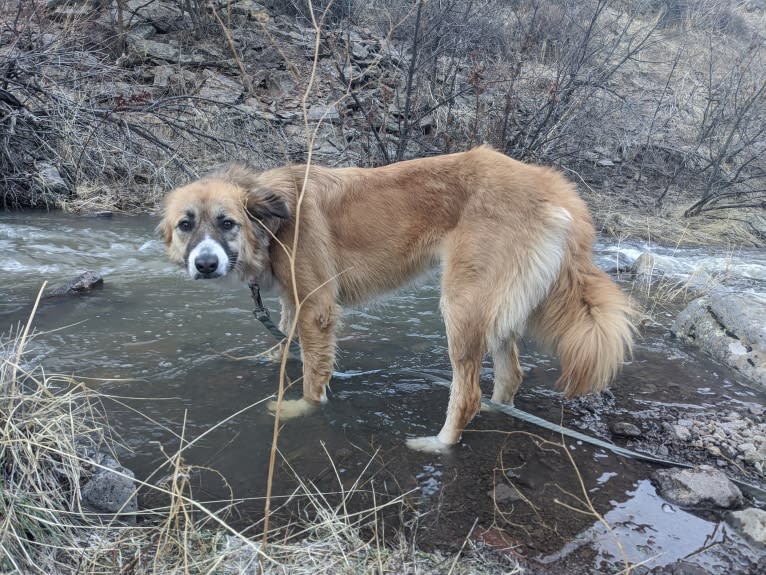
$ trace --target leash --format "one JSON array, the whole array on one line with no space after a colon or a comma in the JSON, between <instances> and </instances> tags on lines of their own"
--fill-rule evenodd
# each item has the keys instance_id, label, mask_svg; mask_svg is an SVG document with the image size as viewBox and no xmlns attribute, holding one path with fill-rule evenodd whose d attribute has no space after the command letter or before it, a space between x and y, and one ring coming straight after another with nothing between
<instances>
[{"instance_id":1,"label":"leash","mask_svg":"<svg viewBox=\"0 0 766 575\"><path fill-rule=\"evenodd\" d=\"M606 449L616 454L633 459L641 460L664 466L692 469L694 465L678 462L631 450L614 444L556 424L512 406L496 402L486 398L482 397L482 404L510 416L568 437L588 443L592 445ZM438 375L425 371L406 369L400 369L399 371L424 377L439 385L449 388L451 384L450 380ZM766 489L738 479L727 476L731 481L755 497L766 497Z\"/></svg>"},{"instance_id":2,"label":"leash","mask_svg":"<svg viewBox=\"0 0 766 575\"><path fill-rule=\"evenodd\" d=\"M641 460L660 465L690 469L695 467L694 465L678 462L631 450L548 421L544 419L514 407L482 397L482 404L502 413L545 429L607 450L619 455L633 459ZM255 307L253 314L279 342L284 341L288 338L274 323L267 308L263 304L258 284L249 284ZM395 372L423 377L439 385L449 388L451 384L451 380L439 375L425 371L398 368ZM738 479L729 477L730 480L754 496L766 497L766 490L757 486ZM347 379L354 376L375 373L376 371L370 372L358 372L347 373L333 371L333 377ZM302 357L299 344L293 339L290 343L290 351L298 358ZM450 376L449 372L441 372Z\"/></svg>"},{"instance_id":3,"label":"leash","mask_svg":"<svg viewBox=\"0 0 766 575\"><path fill-rule=\"evenodd\" d=\"M249 286L254 304L253 314L276 339L281 342L287 340L287 336L281 331L273 321L268 310L263 303L260 293L259 285L252 283ZM290 343L290 352L300 359L301 351L300 346L294 338Z\"/></svg>"}]
</instances>

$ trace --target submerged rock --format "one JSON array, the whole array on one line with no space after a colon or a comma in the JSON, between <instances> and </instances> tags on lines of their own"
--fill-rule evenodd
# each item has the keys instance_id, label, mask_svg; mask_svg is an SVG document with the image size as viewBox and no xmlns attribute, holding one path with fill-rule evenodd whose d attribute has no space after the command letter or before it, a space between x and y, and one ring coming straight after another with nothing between
<instances>
[{"instance_id":1,"label":"submerged rock","mask_svg":"<svg viewBox=\"0 0 766 575\"><path fill-rule=\"evenodd\" d=\"M659 469L652 473L652 480L657 486L661 496L672 503L686 507L700 507L711 506L727 509L741 505L743 500L741 491L724 473L709 466L704 465L691 469L674 468L668 469Z\"/></svg>"},{"instance_id":2,"label":"submerged rock","mask_svg":"<svg viewBox=\"0 0 766 575\"><path fill-rule=\"evenodd\" d=\"M673 333L680 339L693 343L711 355L737 370L757 383L766 386L766 298L753 294L737 293L726 290L720 290L694 300L678 315L671 328Z\"/></svg>"},{"instance_id":3,"label":"submerged rock","mask_svg":"<svg viewBox=\"0 0 766 575\"><path fill-rule=\"evenodd\" d=\"M72 294L80 294L91 291L95 289L102 289L104 282L102 276L92 271L85 271L76 278L67 283L53 289L45 297L52 298L64 296Z\"/></svg>"}]
</instances>

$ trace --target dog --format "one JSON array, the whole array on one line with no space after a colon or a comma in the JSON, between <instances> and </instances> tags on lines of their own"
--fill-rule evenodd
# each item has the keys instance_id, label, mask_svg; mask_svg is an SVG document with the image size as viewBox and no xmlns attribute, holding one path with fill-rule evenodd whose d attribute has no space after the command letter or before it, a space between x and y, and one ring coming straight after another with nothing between
<instances>
[{"instance_id":1,"label":"dog","mask_svg":"<svg viewBox=\"0 0 766 575\"><path fill-rule=\"evenodd\" d=\"M278 289L282 306L281 329L287 333L295 318L303 362L303 398L284 402L283 418L302 414L324 402L335 359L335 327L342 306L358 304L393 290L434 265L442 265L440 306L446 327L453 376L445 423L436 436L409 439L410 448L440 452L460 441L462 432L481 407L480 367L487 351L495 362L492 400L511 405L523 376L516 341L527 331L560 357L561 371L556 385L567 397L603 390L617 374L633 342L632 304L615 283L591 259L595 234L588 209L571 182L551 168L521 163L484 145L465 152L400 162L377 168L330 168L294 165L258 172L244 165L228 165L168 194L159 228L171 259L183 265L193 279L212 279L236 272L244 282Z\"/></svg>"}]
</instances>

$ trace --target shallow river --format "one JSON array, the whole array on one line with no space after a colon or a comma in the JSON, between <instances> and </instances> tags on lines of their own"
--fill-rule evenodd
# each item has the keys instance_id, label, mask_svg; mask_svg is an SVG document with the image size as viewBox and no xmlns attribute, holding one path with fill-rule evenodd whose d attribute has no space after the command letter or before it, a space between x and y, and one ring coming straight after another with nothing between
<instances>
[{"instance_id":1,"label":"shallow river","mask_svg":"<svg viewBox=\"0 0 766 575\"><path fill-rule=\"evenodd\" d=\"M0 332L27 318L43 280L56 287L88 269L104 276L105 288L86 296L47 301L38 309L34 322L37 331L27 361L42 362L48 372L73 374L113 400L105 400L109 419L124 447L122 462L143 478L149 477L179 445L216 427L185 454L187 463L216 470L225 477L235 498L243 500L240 519L245 523L261 509L273 420L262 402L276 390L277 365L255 355L274 345L270 335L253 319L249 290L235 283L191 281L166 260L163 247L152 231L157 221L149 217L88 218L35 212L0 215ZM507 545L521 546L523 556L543 564L565 563L571 554L579 565L617 562L619 554L594 517L580 516L550 502L579 492L577 476L568 459L520 431L538 434L557 442L556 436L497 413L482 413L465 433L462 444L446 456L412 453L402 446L407 436L437 433L446 407L447 390L402 369L449 370L444 330L438 310L438 279L435 275L368 308L346 311L339 332L339 355L328 404L315 414L286 424L279 443L283 456L295 469L279 468L287 491L291 474L314 481L319 488L337 490L339 481L347 487L370 462L376 488L391 496L412 490L407 497L423 514L422 525L431 525L429 545L460 545L477 519L485 538L497 546L498 527L513 534ZM653 558L651 565L668 564L730 534L721 523L664 504L647 480L651 466L573 442L568 443L593 503L615 527L631 562ZM634 356L614 386L614 414L649 414L657 406L682 412L764 405L764 396L698 352L671 340L661 322L643 332ZM525 379L516 405L552 421L567 421L568 413L551 387L556 378L556 362L526 343L522 348ZM748 278L742 288L763 291L766 275L766 257L755 252L709 256L700 250L654 249L676 258L691 270L703 267L715 275L732 273ZM647 246L599 244L596 259L604 269L626 264ZM213 500L231 495L217 475L199 472L197 496ZM514 499L494 505L492 487L505 476L514 480L530 501ZM289 373L299 375L300 365L290 362ZM485 383L491 382L491 366L487 363ZM339 470L328 473L330 456ZM267 299L267 306L277 311L276 300Z\"/></svg>"}]
</instances>

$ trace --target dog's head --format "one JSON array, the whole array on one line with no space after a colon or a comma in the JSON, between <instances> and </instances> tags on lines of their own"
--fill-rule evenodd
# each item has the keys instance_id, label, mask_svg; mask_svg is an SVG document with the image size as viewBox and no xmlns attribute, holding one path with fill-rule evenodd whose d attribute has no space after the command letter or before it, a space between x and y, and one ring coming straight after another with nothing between
<instances>
[{"instance_id":1,"label":"dog's head","mask_svg":"<svg viewBox=\"0 0 766 575\"><path fill-rule=\"evenodd\" d=\"M175 189L165 199L163 216L158 229L167 246L170 258L184 266L193 279L205 279L221 277L236 269L243 280L256 282L269 268L269 245L279 230L290 218L290 210L284 196L259 184L258 174L246 166L232 165L221 169L185 186Z\"/></svg>"}]
</instances>

